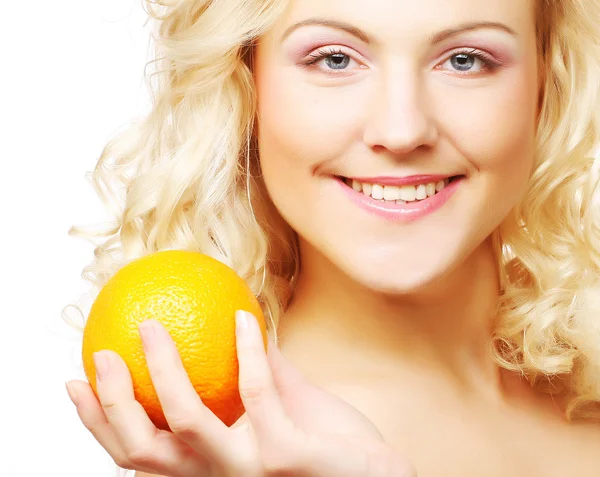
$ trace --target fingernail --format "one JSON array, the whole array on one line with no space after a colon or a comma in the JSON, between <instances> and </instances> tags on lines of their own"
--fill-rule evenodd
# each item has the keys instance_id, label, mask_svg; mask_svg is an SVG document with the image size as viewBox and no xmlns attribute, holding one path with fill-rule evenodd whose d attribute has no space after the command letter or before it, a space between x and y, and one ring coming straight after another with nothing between
<instances>
[{"instance_id":1,"label":"fingernail","mask_svg":"<svg viewBox=\"0 0 600 477\"><path fill-rule=\"evenodd\" d=\"M151 321L144 321L139 324L138 328L142 341L142 343L145 349L149 349L150 346L152 346L156 339L156 331L154 326Z\"/></svg>"},{"instance_id":2,"label":"fingernail","mask_svg":"<svg viewBox=\"0 0 600 477\"><path fill-rule=\"evenodd\" d=\"M78 402L78 399L77 392L74 388L69 382L65 382L66 389L69 396L74 405L77 406Z\"/></svg>"},{"instance_id":3,"label":"fingernail","mask_svg":"<svg viewBox=\"0 0 600 477\"><path fill-rule=\"evenodd\" d=\"M93 354L94 363L96 369L97 379L101 380L106 378L109 373L109 363L108 358L105 353L101 352L97 352Z\"/></svg>"},{"instance_id":4,"label":"fingernail","mask_svg":"<svg viewBox=\"0 0 600 477\"><path fill-rule=\"evenodd\" d=\"M249 313L245 311L241 310L237 310L235 314L236 324L236 329L240 330L244 330L248 329L249 323Z\"/></svg>"}]
</instances>

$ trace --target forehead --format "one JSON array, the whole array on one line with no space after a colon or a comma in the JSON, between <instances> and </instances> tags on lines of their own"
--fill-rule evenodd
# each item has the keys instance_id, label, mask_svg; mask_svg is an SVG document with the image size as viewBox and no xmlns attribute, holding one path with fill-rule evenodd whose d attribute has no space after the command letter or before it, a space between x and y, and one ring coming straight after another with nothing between
<instances>
[{"instance_id":1,"label":"forehead","mask_svg":"<svg viewBox=\"0 0 600 477\"><path fill-rule=\"evenodd\" d=\"M531 33L535 28L535 0L358 0L290 0L285 13L274 26L273 33L280 35L293 24L311 18L334 19L352 24L384 41L400 42L407 41L421 35L434 33L461 24L483 22L497 22L505 24L518 33Z\"/></svg>"}]
</instances>

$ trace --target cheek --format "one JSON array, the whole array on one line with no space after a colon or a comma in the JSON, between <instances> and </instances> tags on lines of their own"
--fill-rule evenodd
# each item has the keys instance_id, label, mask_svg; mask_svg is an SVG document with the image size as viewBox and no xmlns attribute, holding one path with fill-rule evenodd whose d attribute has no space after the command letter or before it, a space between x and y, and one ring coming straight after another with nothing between
<instances>
[{"instance_id":1,"label":"cheek","mask_svg":"<svg viewBox=\"0 0 600 477\"><path fill-rule=\"evenodd\" d=\"M265 183L273 200L283 214L295 207L298 195L302 193L303 201L309 197L319 197L319 188L324 182L317 180L321 175L339 173L339 161L357 141L356 116L349 109L348 90L322 87L298 79L298 73L280 67L276 72L264 69L256 81L258 101L258 136L261 166ZM312 204L304 202L304 210L309 210ZM354 104L353 109L360 111L360 105ZM296 190L297 194L289 193Z\"/></svg>"},{"instance_id":2,"label":"cheek","mask_svg":"<svg viewBox=\"0 0 600 477\"><path fill-rule=\"evenodd\" d=\"M501 195L492 200L516 202L526 186L534 161L537 108L537 83L534 70L525 69L512 71L504 81L499 81L492 87L472 91L468 96L461 96L462 101L454 104L445 104L445 111L457 111L447 117L447 135L470 164L471 168L488 186L487 195Z\"/></svg>"},{"instance_id":3,"label":"cheek","mask_svg":"<svg viewBox=\"0 0 600 477\"><path fill-rule=\"evenodd\" d=\"M294 228L298 227L297 221L312 208L306 199L315 196L315 184L311 177L313 168L318 164L324 153L319 145L323 143L317 136L324 133L312 100L308 104L302 101L303 95L290 90L289 83L279 69L276 74L265 67L256 78L256 85L258 100L258 116L257 131L262 177L272 201L284 219Z\"/></svg>"}]
</instances>

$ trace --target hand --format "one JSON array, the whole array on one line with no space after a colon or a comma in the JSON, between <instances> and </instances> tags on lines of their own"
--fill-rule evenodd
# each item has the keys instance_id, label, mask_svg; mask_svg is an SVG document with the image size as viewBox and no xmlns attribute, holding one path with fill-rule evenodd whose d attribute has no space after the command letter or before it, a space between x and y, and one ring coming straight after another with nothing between
<instances>
[{"instance_id":1,"label":"hand","mask_svg":"<svg viewBox=\"0 0 600 477\"><path fill-rule=\"evenodd\" d=\"M109 363L109 375L97 381L98 400L88 383L76 380L70 383L79 416L85 426L120 467L173 477L265 477L282 475L336 477L415 477L413 467L385 443L376 428L365 416L344 401L309 383L281 354L271 341L266 354L256 319L247 313L247 326L238 326L236 330L239 367L239 388L246 414L230 427L222 423L203 403L190 382L177 350L166 329L153 319L146 322L155 331L152 343L144 341L147 364L164 413L172 432L157 429L134 397L131 376L125 363L116 352L105 350Z\"/></svg>"}]
</instances>

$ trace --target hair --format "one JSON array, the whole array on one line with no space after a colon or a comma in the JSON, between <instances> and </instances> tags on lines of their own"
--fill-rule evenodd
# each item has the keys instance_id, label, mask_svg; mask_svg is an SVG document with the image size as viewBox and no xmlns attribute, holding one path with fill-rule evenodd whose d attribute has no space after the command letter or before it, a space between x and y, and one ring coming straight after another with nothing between
<instances>
[{"instance_id":1,"label":"hair","mask_svg":"<svg viewBox=\"0 0 600 477\"><path fill-rule=\"evenodd\" d=\"M128 262L159 250L178 249L198 251L221 260L242 276L257 297L274 332L292 294L299 265L297 237L270 202L261 178L255 137L256 99L252 68L253 45L287 9L287 0L144 0L147 12L154 25L151 72L146 74L152 105L150 112L130 123L107 142L90 177L94 189L115 219L110 223L72 227L68 232L94 244L94 260L83 269L82 277L92 283L93 293L97 293L114 273ZM549 392L560 389L568 396L566 418L600 418L600 159L592 157L591 151L600 141L600 0L536 0L539 63L542 75L535 164L525 196L493 234L502 289L493 336L494 354L499 366L524 374L532 384Z\"/></svg>"}]
</instances>

